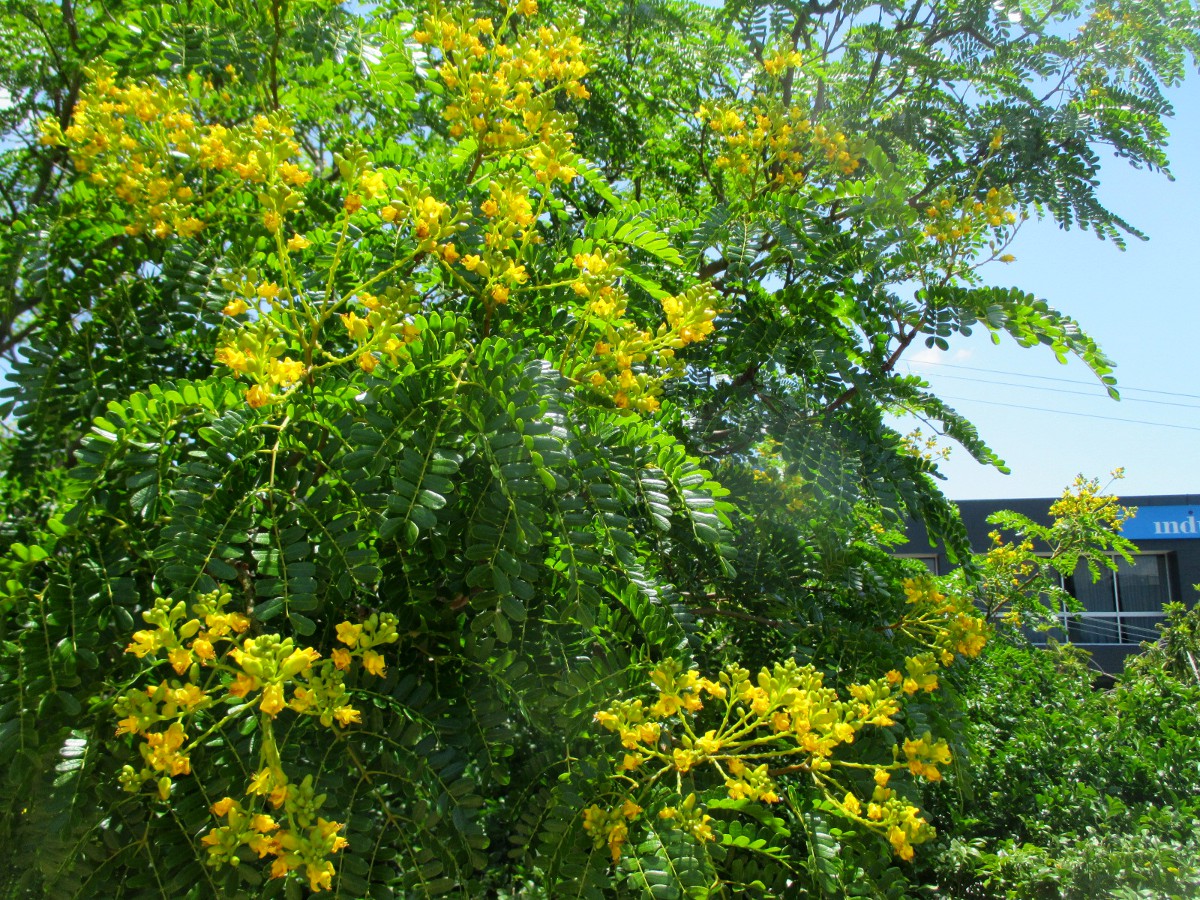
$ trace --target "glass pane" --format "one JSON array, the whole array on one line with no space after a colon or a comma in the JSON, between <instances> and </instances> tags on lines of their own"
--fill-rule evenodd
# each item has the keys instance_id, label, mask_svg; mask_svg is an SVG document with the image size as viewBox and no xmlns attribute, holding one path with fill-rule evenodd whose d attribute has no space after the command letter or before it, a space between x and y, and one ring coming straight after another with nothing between
<instances>
[{"instance_id":1,"label":"glass pane","mask_svg":"<svg viewBox=\"0 0 1200 900\"><path fill-rule=\"evenodd\" d=\"M1166 567L1166 557L1162 555L1143 555L1134 557L1132 565L1121 559L1118 563L1118 584L1121 608L1125 612L1155 612L1161 610L1164 603L1169 600Z\"/></svg>"},{"instance_id":2,"label":"glass pane","mask_svg":"<svg viewBox=\"0 0 1200 900\"><path fill-rule=\"evenodd\" d=\"M1116 607L1113 580L1113 573L1107 569L1101 570L1099 581L1093 582L1085 564L1081 563L1075 575L1071 580L1072 584L1069 588L1075 597L1082 603L1085 610L1089 612L1116 612Z\"/></svg>"},{"instance_id":3,"label":"glass pane","mask_svg":"<svg viewBox=\"0 0 1200 900\"><path fill-rule=\"evenodd\" d=\"M1121 616L1122 637L1124 643L1137 644L1156 641L1162 634L1154 627L1164 621L1164 616Z\"/></svg>"},{"instance_id":4,"label":"glass pane","mask_svg":"<svg viewBox=\"0 0 1200 900\"><path fill-rule=\"evenodd\" d=\"M1061 627L1054 627L1046 631L1038 631L1028 628L1022 628L1022 632L1032 644L1039 645L1045 645L1050 638L1059 643L1066 641L1067 639Z\"/></svg>"},{"instance_id":5,"label":"glass pane","mask_svg":"<svg viewBox=\"0 0 1200 900\"><path fill-rule=\"evenodd\" d=\"M1116 617L1087 617L1073 616L1068 619L1070 641L1079 644L1101 643L1106 644L1121 643Z\"/></svg>"}]
</instances>

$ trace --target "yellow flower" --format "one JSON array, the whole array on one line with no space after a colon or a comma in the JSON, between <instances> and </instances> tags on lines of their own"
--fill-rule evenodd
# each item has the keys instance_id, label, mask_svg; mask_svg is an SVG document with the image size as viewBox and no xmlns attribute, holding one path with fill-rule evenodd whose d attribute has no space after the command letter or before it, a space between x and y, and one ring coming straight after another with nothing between
<instances>
[{"instance_id":1,"label":"yellow flower","mask_svg":"<svg viewBox=\"0 0 1200 900\"><path fill-rule=\"evenodd\" d=\"M218 348L216 352L216 361L226 366L239 373L245 373L250 365L250 359L246 354L234 347L226 345Z\"/></svg>"},{"instance_id":2,"label":"yellow flower","mask_svg":"<svg viewBox=\"0 0 1200 900\"><path fill-rule=\"evenodd\" d=\"M628 826L622 821L618 821L610 826L607 833L611 856L614 863L619 862L621 855L621 848L628 838ZM522 4L529 3L533 5L536 11L536 3L532 0L522 0Z\"/></svg>"},{"instance_id":3,"label":"yellow flower","mask_svg":"<svg viewBox=\"0 0 1200 900\"><path fill-rule=\"evenodd\" d=\"M190 238L197 234L205 227L205 223L199 219L194 217L190 217L177 224L176 229L179 235L184 238Z\"/></svg>"},{"instance_id":4,"label":"yellow flower","mask_svg":"<svg viewBox=\"0 0 1200 900\"><path fill-rule=\"evenodd\" d=\"M364 172L359 179L358 185L367 199L374 199L383 194L387 190L386 182L382 174L378 171Z\"/></svg>"},{"instance_id":5,"label":"yellow flower","mask_svg":"<svg viewBox=\"0 0 1200 900\"><path fill-rule=\"evenodd\" d=\"M385 664L383 656L374 650L366 650L363 654L362 660L364 668L373 675L381 677L386 673Z\"/></svg>"},{"instance_id":6,"label":"yellow flower","mask_svg":"<svg viewBox=\"0 0 1200 900\"><path fill-rule=\"evenodd\" d=\"M144 630L136 632L133 636L133 640L127 647L125 651L143 659L147 654L156 652L162 645L162 632L157 630Z\"/></svg>"},{"instance_id":7,"label":"yellow flower","mask_svg":"<svg viewBox=\"0 0 1200 900\"><path fill-rule=\"evenodd\" d=\"M190 709L197 707L207 699L205 692L197 685L189 683L173 692L173 700L178 705Z\"/></svg>"},{"instance_id":8,"label":"yellow flower","mask_svg":"<svg viewBox=\"0 0 1200 900\"><path fill-rule=\"evenodd\" d=\"M892 826L888 832L888 839L897 855L904 860L912 860L914 853L913 848L909 843L908 838L904 831L900 828L896 826Z\"/></svg>"},{"instance_id":9,"label":"yellow flower","mask_svg":"<svg viewBox=\"0 0 1200 900\"><path fill-rule=\"evenodd\" d=\"M320 863L306 863L306 875L309 880L310 890L314 892L331 889L331 880L335 872L333 865L328 860Z\"/></svg>"},{"instance_id":10,"label":"yellow flower","mask_svg":"<svg viewBox=\"0 0 1200 900\"><path fill-rule=\"evenodd\" d=\"M295 164L290 162L285 162L279 168L279 173L282 179L287 183L298 187L303 186L308 183L311 178L311 173L304 170Z\"/></svg>"},{"instance_id":11,"label":"yellow flower","mask_svg":"<svg viewBox=\"0 0 1200 900\"><path fill-rule=\"evenodd\" d=\"M283 662L280 668L280 674L287 679L299 674L307 674L313 665L320 657L320 653L314 648L295 649Z\"/></svg>"},{"instance_id":12,"label":"yellow flower","mask_svg":"<svg viewBox=\"0 0 1200 900\"><path fill-rule=\"evenodd\" d=\"M269 232L273 234L278 231L282 224L282 217L277 211L269 210L263 214L263 221L264 225Z\"/></svg>"},{"instance_id":13,"label":"yellow flower","mask_svg":"<svg viewBox=\"0 0 1200 900\"><path fill-rule=\"evenodd\" d=\"M259 408L271 402L273 396L269 388L259 385L255 385L247 390L246 395L247 403L253 408Z\"/></svg>"},{"instance_id":14,"label":"yellow flower","mask_svg":"<svg viewBox=\"0 0 1200 900\"><path fill-rule=\"evenodd\" d=\"M215 658L215 651L210 640L204 637L200 637L192 642L191 647L192 652L203 661L209 661Z\"/></svg>"},{"instance_id":15,"label":"yellow flower","mask_svg":"<svg viewBox=\"0 0 1200 900\"><path fill-rule=\"evenodd\" d=\"M286 801L290 792L289 786L284 782L276 785L271 791L268 799L274 808L280 808Z\"/></svg>"},{"instance_id":16,"label":"yellow flower","mask_svg":"<svg viewBox=\"0 0 1200 900\"><path fill-rule=\"evenodd\" d=\"M259 860L269 855L277 855L281 849L280 842L276 839L259 834L252 837L246 842L249 847L257 853Z\"/></svg>"},{"instance_id":17,"label":"yellow flower","mask_svg":"<svg viewBox=\"0 0 1200 900\"><path fill-rule=\"evenodd\" d=\"M516 6L516 11L521 14L527 16L532 16L537 14L538 10L537 0L519 0Z\"/></svg>"},{"instance_id":18,"label":"yellow flower","mask_svg":"<svg viewBox=\"0 0 1200 900\"><path fill-rule=\"evenodd\" d=\"M192 654L185 648L179 646L168 651L168 658L177 674L182 674L192 665Z\"/></svg>"},{"instance_id":19,"label":"yellow flower","mask_svg":"<svg viewBox=\"0 0 1200 900\"><path fill-rule=\"evenodd\" d=\"M481 262L481 258L477 255L471 255L463 256L462 261L462 266L468 271L474 272Z\"/></svg>"},{"instance_id":20,"label":"yellow flower","mask_svg":"<svg viewBox=\"0 0 1200 900\"><path fill-rule=\"evenodd\" d=\"M245 673L239 673L227 688L228 693L232 696L239 698L243 697L252 690L257 688L259 683L257 679Z\"/></svg>"},{"instance_id":21,"label":"yellow flower","mask_svg":"<svg viewBox=\"0 0 1200 900\"><path fill-rule=\"evenodd\" d=\"M246 790L246 794L256 795L260 795L269 793L274 783L274 779L270 768L265 768L257 773Z\"/></svg>"},{"instance_id":22,"label":"yellow flower","mask_svg":"<svg viewBox=\"0 0 1200 900\"><path fill-rule=\"evenodd\" d=\"M358 357L357 361L360 368L365 372L369 374L373 372L379 363L379 359L374 354L368 353L363 353Z\"/></svg>"},{"instance_id":23,"label":"yellow flower","mask_svg":"<svg viewBox=\"0 0 1200 900\"><path fill-rule=\"evenodd\" d=\"M307 238L297 232L288 240L287 245L288 250L295 252L304 250L311 246L311 242Z\"/></svg>"},{"instance_id":24,"label":"yellow flower","mask_svg":"<svg viewBox=\"0 0 1200 900\"><path fill-rule=\"evenodd\" d=\"M334 710L334 718L344 727L354 723L361 723L361 714L359 710L349 706L343 706Z\"/></svg>"},{"instance_id":25,"label":"yellow flower","mask_svg":"<svg viewBox=\"0 0 1200 900\"><path fill-rule=\"evenodd\" d=\"M274 383L286 387L298 381L304 375L304 364L300 361L285 357L281 359L272 360L269 367L269 376Z\"/></svg>"},{"instance_id":26,"label":"yellow flower","mask_svg":"<svg viewBox=\"0 0 1200 900\"><path fill-rule=\"evenodd\" d=\"M351 653L346 648L335 648L331 653L331 658L336 668L340 670L347 670L351 664L352 658Z\"/></svg>"},{"instance_id":27,"label":"yellow flower","mask_svg":"<svg viewBox=\"0 0 1200 900\"><path fill-rule=\"evenodd\" d=\"M262 698L259 705L261 710L269 715L273 718L285 707L284 694L282 687L279 684L273 683L268 685L263 689Z\"/></svg>"},{"instance_id":28,"label":"yellow flower","mask_svg":"<svg viewBox=\"0 0 1200 900\"><path fill-rule=\"evenodd\" d=\"M233 799L227 796L216 802L210 807L211 812L218 817L222 817L227 815L229 811L238 805Z\"/></svg>"},{"instance_id":29,"label":"yellow flower","mask_svg":"<svg viewBox=\"0 0 1200 900\"><path fill-rule=\"evenodd\" d=\"M363 627L361 624L355 624L345 621L336 626L337 639L351 648L355 647L359 641Z\"/></svg>"},{"instance_id":30,"label":"yellow flower","mask_svg":"<svg viewBox=\"0 0 1200 900\"><path fill-rule=\"evenodd\" d=\"M295 687L293 693L293 699L289 705L290 708L297 712L306 712L312 707L315 697L313 691L302 687Z\"/></svg>"},{"instance_id":31,"label":"yellow flower","mask_svg":"<svg viewBox=\"0 0 1200 900\"><path fill-rule=\"evenodd\" d=\"M256 289L256 293L258 297L271 301L278 299L281 294L281 290L278 284L274 282L263 282L258 285Z\"/></svg>"},{"instance_id":32,"label":"yellow flower","mask_svg":"<svg viewBox=\"0 0 1200 900\"><path fill-rule=\"evenodd\" d=\"M358 317L356 313L352 312L346 314L340 314L340 318L351 339L357 342L363 342L368 336L370 329L369 322L365 319Z\"/></svg>"}]
</instances>

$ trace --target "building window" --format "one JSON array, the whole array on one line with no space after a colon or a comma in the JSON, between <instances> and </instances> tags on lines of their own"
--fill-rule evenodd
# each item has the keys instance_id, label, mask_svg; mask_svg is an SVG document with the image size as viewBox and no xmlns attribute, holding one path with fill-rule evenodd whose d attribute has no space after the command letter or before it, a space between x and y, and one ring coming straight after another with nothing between
<instances>
[{"instance_id":1,"label":"building window","mask_svg":"<svg viewBox=\"0 0 1200 900\"><path fill-rule=\"evenodd\" d=\"M1160 635L1155 626L1163 621L1163 605L1171 600L1167 554L1143 554L1134 556L1131 563L1118 558L1116 571L1103 570L1099 580L1093 582L1085 564L1081 564L1075 575L1065 580L1065 588L1085 607L1083 612L1062 611L1063 626L1070 641L1079 644L1104 644L1137 645L1144 641L1153 641Z\"/></svg>"},{"instance_id":2,"label":"building window","mask_svg":"<svg viewBox=\"0 0 1200 900\"><path fill-rule=\"evenodd\" d=\"M924 564L930 573L936 577L939 573L938 556L935 554L895 554L897 558L916 560Z\"/></svg>"}]
</instances>

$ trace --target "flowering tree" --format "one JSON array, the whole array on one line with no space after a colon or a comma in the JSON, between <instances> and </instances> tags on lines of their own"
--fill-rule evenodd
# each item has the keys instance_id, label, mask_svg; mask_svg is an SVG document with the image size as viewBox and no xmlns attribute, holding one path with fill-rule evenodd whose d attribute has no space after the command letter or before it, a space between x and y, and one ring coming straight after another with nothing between
<instances>
[{"instance_id":1,"label":"flowering tree","mask_svg":"<svg viewBox=\"0 0 1200 900\"><path fill-rule=\"evenodd\" d=\"M979 288L975 268L999 260L1027 210L1046 210L1117 240L1125 224L1094 201L1092 142L1108 141L1137 162L1163 167L1160 83L1176 80L1196 38L1191 8L1069 6L1033 11L887 9L885 20L853 7L605 8L520 2L472 9L393 3L349 11L325 2L121 8L118 20L90 9L20 3L4 27L41 50L7 72L19 108L41 111L31 147L10 150L7 348L19 347L6 393L14 427L5 452L0 747L14 761L3 787L5 837L38 855L4 877L28 895L272 896L331 891L347 896L769 895L903 891L905 864L933 834L920 793L954 758L956 707L939 688L988 637L964 587L948 591L889 556L889 524L906 511L962 552L963 530L934 483L935 463L883 420L888 409L915 411L984 460L999 464L968 424L895 364L918 339L935 346L976 325L1083 359L1111 389L1108 362L1072 320L1023 292ZM1028 85L1061 68L1061 84L1036 101ZM989 86L970 104L953 93L969 77ZM147 57L137 29L171 51Z\"/></svg>"}]
</instances>

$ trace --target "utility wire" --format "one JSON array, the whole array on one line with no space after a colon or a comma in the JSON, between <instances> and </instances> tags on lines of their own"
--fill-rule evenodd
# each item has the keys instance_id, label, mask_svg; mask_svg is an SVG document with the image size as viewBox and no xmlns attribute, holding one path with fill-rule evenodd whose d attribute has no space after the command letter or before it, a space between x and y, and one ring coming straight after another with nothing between
<instances>
[{"instance_id":1,"label":"utility wire","mask_svg":"<svg viewBox=\"0 0 1200 900\"><path fill-rule=\"evenodd\" d=\"M954 400L1023 410L1040 412L1132 424L1137 424L1171 428L1182 430L1200 431L1200 427L1182 425L1144 420L1137 420L1046 408L966 397L941 394L940 399Z\"/></svg>"},{"instance_id":2,"label":"utility wire","mask_svg":"<svg viewBox=\"0 0 1200 900\"><path fill-rule=\"evenodd\" d=\"M1082 385L1095 385L1101 382L1095 381L1061 378L1050 376L1037 375L1007 370L991 369L930 360L923 360L914 364L919 366L928 365L953 368L990 374L1005 375L1040 380ZM1121 391L1133 391L1198 400L1200 400L1200 395L1186 393L1134 387L1126 385L1117 385Z\"/></svg>"},{"instance_id":3,"label":"utility wire","mask_svg":"<svg viewBox=\"0 0 1200 900\"><path fill-rule=\"evenodd\" d=\"M1116 622L1114 618L1085 617L1068 613L1068 631L1076 630L1085 634L1089 631L1100 632L1101 636L1119 638L1123 631L1130 636L1152 641L1158 639L1162 634L1152 626L1134 625L1127 621ZM1064 628L1062 614L1055 614L1056 625L1052 626L1060 631ZM1087 643L1087 641L1076 638L1076 643ZM1122 643L1119 639L1113 643Z\"/></svg>"},{"instance_id":4,"label":"utility wire","mask_svg":"<svg viewBox=\"0 0 1200 900\"><path fill-rule=\"evenodd\" d=\"M943 373L938 373L936 377L978 383L1032 390L1097 398L1100 396L1094 392L1069 390L1062 388L1031 385ZM1200 405L1177 402L1125 397L1124 402L1171 406L1189 409L1200 410ZM917 371L912 374L922 374ZM1070 382L1074 383L1086 383L1084 382ZM910 372L913 370L910 364Z\"/></svg>"}]
</instances>

